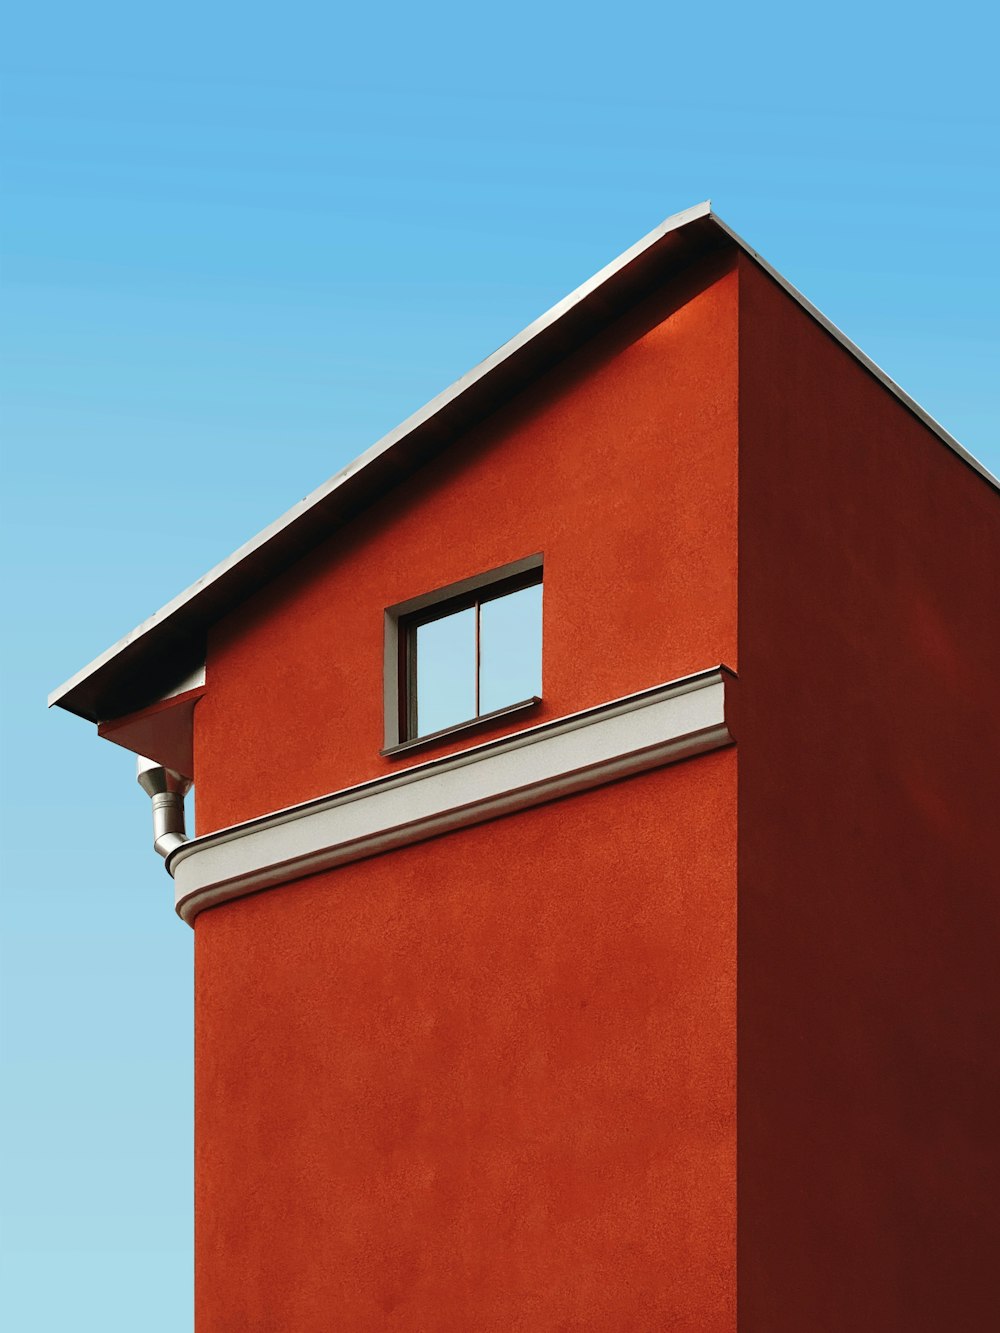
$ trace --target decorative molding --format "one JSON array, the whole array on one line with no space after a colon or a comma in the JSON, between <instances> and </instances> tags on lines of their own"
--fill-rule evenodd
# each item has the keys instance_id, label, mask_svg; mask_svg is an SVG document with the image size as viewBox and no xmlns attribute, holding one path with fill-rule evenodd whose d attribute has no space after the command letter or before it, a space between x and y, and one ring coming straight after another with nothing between
<instances>
[{"instance_id":1,"label":"decorative molding","mask_svg":"<svg viewBox=\"0 0 1000 1333\"><path fill-rule=\"evenodd\" d=\"M169 855L166 866L175 879L176 911L189 924L205 908L344 864L520 810L730 744L733 739L726 725L726 687L733 677L726 667L718 667L508 736L189 841Z\"/></svg>"}]
</instances>

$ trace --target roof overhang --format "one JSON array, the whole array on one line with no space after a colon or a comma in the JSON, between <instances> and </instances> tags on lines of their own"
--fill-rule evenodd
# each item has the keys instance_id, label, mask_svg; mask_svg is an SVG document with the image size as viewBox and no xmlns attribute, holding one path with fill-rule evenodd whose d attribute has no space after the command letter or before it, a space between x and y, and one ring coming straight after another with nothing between
<instances>
[{"instance_id":1,"label":"roof overhang","mask_svg":"<svg viewBox=\"0 0 1000 1333\"><path fill-rule=\"evenodd\" d=\"M206 631L215 622L389 490L645 296L693 262L726 248L745 252L954 452L999 490L999 482L838 329L720 219L705 202L669 218L296 505L53 692L48 701L95 723L121 718L162 700L204 662Z\"/></svg>"}]
</instances>

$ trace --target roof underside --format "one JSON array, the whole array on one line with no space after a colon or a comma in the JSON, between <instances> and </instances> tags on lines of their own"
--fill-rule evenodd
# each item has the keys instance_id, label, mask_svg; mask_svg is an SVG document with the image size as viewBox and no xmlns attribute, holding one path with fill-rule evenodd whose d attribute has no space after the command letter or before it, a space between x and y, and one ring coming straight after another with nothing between
<instances>
[{"instance_id":1,"label":"roof underside","mask_svg":"<svg viewBox=\"0 0 1000 1333\"><path fill-rule=\"evenodd\" d=\"M1000 483L819 312L720 220L707 202L673 216L555 306L94 661L51 694L49 702L94 722L122 717L161 698L204 662L207 628L380 497L653 290L693 262L718 250L737 247L746 253L957 454L1000 490Z\"/></svg>"}]
</instances>

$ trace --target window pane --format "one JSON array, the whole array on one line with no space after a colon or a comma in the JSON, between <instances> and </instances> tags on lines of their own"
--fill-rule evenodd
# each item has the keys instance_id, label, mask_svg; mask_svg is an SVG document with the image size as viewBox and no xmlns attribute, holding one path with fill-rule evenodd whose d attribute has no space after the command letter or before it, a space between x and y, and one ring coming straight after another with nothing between
<instances>
[{"instance_id":1,"label":"window pane","mask_svg":"<svg viewBox=\"0 0 1000 1333\"><path fill-rule=\"evenodd\" d=\"M475 608L465 610L419 626L416 631L417 735L424 735L476 717L475 688L476 659L475 654Z\"/></svg>"},{"instance_id":2,"label":"window pane","mask_svg":"<svg viewBox=\"0 0 1000 1333\"><path fill-rule=\"evenodd\" d=\"M541 694L542 586L539 584L482 604L480 610L480 713L485 713Z\"/></svg>"}]
</instances>

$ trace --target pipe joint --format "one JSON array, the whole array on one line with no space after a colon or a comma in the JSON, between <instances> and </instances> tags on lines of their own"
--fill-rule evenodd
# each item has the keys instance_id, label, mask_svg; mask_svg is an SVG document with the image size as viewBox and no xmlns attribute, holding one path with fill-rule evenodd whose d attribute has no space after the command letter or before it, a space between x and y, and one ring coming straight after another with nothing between
<instances>
[{"instance_id":1,"label":"pipe joint","mask_svg":"<svg viewBox=\"0 0 1000 1333\"><path fill-rule=\"evenodd\" d=\"M151 799L153 822L153 849L164 858L188 840L185 827L184 799L192 784L190 779L149 759L139 757L137 768L137 781Z\"/></svg>"}]
</instances>

